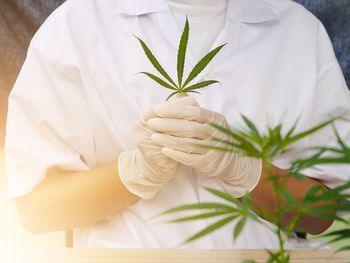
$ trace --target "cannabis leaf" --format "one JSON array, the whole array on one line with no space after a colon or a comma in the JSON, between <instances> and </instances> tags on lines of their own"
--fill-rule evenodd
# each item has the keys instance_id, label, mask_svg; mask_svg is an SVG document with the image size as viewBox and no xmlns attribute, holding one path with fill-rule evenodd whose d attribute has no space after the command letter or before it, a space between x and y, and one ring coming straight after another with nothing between
<instances>
[{"instance_id":1,"label":"cannabis leaf","mask_svg":"<svg viewBox=\"0 0 350 263\"><path fill-rule=\"evenodd\" d=\"M190 29L188 19L186 16L186 21L181 37L177 54L177 81L174 81L164 69L143 40L138 37L136 37L150 62L154 67L161 75L165 79L161 79L161 78L151 73L147 72L139 72L147 76L160 85L168 89L173 90L173 92L168 96L166 100L177 94L192 93L199 93L195 90L198 90L213 84L218 83L218 81L214 80L209 80L201 82L188 86L194 78L198 76L200 72L202 72L210 62L218 53L222 49L225 44L218 47L214 49L207 54L196 64L187 77L183 83L185 62L188 43Z\"/></svg>"},{"instance_id":2,"label":"cannabis leaf","mask_svg":"<svg viewBox=\"0 0 350 263\"><path fill-rule=\"evenodd\" d=\"M337 146L320 146L305 150L314 151L309 156L292 161L288 174L300 180L305 180L301 170L317 165L330 164L350 164L350 147L340 136L338 132L334 127L334 122L345 118L335 117L301 132L296 133L297 121L284 133L281 124L268 128L265 133L259 131L250 119L242 115L243 122L245 125L244 129L233 129L212 124L215 129L227 135L227 139L212 138L214 142L219 142L221 146L205 145L197 145L201 147L225 151L234 151L249 156L262 159L267 173L267 177L277 198L284 201L282 206L278 201L274 212L269 212L251 202L249 194L239 200L224 192L209 188L205 189L222 200L214 203L202 203L185 205L167 210L166 214L179 212L198 211L195 215L181 217L170 221L176 223L207 218L217 219L205 228L189 237L185 242L189 242L202 237L233 221L237 221L233 231L233 238L237 238L244 228L249 218L263 224L262 217L277 226L272 228L279 242L279 249L275 251L267 251L269 256L266 262L277 263L290 263L290 254L285 248L285 242L290 234L298 230L298 225L305 215L325 218L345 223L346 228L337 230L324 235L330 239L330 243L350 240L350 233L349 229L350 221L343 218L333 211L342 212L350 212L350 185L350 181L331 189L318 185L311 187L301 200L297 199L288 191L284 187L283 182L286 178L274 175L271 169L271 163L292 147L296 143L328 126L333 125ZM284 215L295 214L287 225L283 224ZM345 245L338 250L350 250L350 245Z\"/></svg>"},{"instance_id":3,"label":"cannabis leaf","mask_svg":"<svg viewBox=\"0 0 350 263\"><path fill-rule=\"evenodd\" d=\"M168 221L173 223L177 223L189 221L193 221L206 218L218 218L217 221L211 224L198 232L194 234L184 241L185 243L196 240L212 232L213 232L234 220L238 220L233 232L233 237L236 238L240 235L246 223L249 218L259 222L260 220L250 209L250 198L244 198L242 202L234 198L230 195L212 188L206 188L204 189L227 203L203 203L184 205L163 212L163 214L168 214L189 211L200 211L199 214L189 216L185 216Z\"/></svg>"}]
</instances>

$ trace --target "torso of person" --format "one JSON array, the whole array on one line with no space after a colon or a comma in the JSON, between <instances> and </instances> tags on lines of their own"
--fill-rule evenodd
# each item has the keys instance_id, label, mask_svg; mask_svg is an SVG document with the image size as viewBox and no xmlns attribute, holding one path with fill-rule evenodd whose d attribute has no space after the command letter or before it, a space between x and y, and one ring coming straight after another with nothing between
<instances>
[{"instance_id":1,"label":"torso of person","mask_svg":"<svg viewBox=\"0 0 350 263\"><path fill-rule=\"evenodd\" d=\"M144 53L135 36L142 38L167 72L176 80L177 51L182 31L181 17L185 20L185 15L171 9L166 1L158 0L111 1L81 0L67 2L48 19L33 41L33 48L50 46L44 53L54 54L63 66L71 71L70 76L84 92L84 102L89 110L89 120L92 136L80 136L78 127L70 137L68 129L67 140L73 138L71 142L81 152L90 168L116 160L120 152L137 146L133 128L138 119L153 106L164 101L170 92L138 72L145 71L158 74ZM338 98L335 93L319 94L316 89L318 77L317 40L319 36L319 22L305 10L291 1L266 0L262 1L228 0L223 12L222 25L207 48L211 49L222 44L227 44L193 82L214 79L220 82L200 91L200 95L194 95L201 106L222 113L232 127L243 128L241 113L251 119L261 131L282 122L286 130L298 120L297 132L308 128L328 117L323 112L336 111L349 102L349 97ZM131 248L174 248L192 234L208 226L214 220L208 219L178 224L164 222L157 215L167 209L190 203L220 201L204 190L204 186L221 189L220 185L213 179L207 178L187 167L181 167L176 177L165 186L154 199L138 201L118 214L103 221L88 229L76 229L75 234L75 246ZM233 240L232 233L235 221L197 241L179 246L186 248L274 248L279 244L273 233L265 226L249 221L238 239ZM319 142L321 138L317 137L302 142L275 162L280 168L287 168L291 159L300 157L302 147ZM196 47L193 41L186 57L185 77L202 55L209 51L205 48L198 52L193 51ZM319 109L317 105L337 97L339 107L333 107L329 104ZM330 175L326 182L335 182ZM189 15L190 35L191 31L191 15ZM319 172L319 177L325 176L323 172ZM329 62L333 59L330 53Z\"/></svg>"}]
</instances>

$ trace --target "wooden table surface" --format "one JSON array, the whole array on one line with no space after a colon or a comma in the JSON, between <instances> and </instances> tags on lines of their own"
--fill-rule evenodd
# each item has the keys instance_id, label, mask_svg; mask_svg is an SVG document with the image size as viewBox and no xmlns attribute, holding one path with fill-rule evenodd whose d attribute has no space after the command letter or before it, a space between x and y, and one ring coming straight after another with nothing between
<instances>
[{"instance_id":1,"label":"wooden table surface","mask_svg":"<svg viewBox=\"0 0 350 263\"><path fill-rule=\"evenodd\" d=\"M177 262L184 263L202 262L205 263L237 263L247 259L253 259L259 262L265 262L267 255L263 250L180 250L138 249L52 249L43 251L0 251L0 262L3 263L91 263L110 263L114 262L121 263L173 263ZM329 262L340 263L350 262L350 252L344 252L336 254L330 250L300 250L292 250L292 263L320 263Z\"/></svg>"}]
</instances>

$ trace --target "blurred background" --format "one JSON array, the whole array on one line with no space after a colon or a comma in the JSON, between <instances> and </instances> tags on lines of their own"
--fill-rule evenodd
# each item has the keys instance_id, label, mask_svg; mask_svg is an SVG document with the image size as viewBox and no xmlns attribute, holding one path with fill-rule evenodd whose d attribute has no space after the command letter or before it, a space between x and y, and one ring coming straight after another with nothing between
<instances>
[{"instance_id":1,"label":"blurred background","mask_svg":"<svg viewBox=\"0 0 350 263\"><path fill-rule=\"evenodd\" d=\"M7 99L13 85L25 58L27 48L32 37L38 28L52 11L62 4L65 0L0 0L0 246L2 249L6 247L17 249L23 247L29 248L33 247L61 247L65 246L65 233L52 233L39 236L34 236L22 228L18 220L13 201L6 199L6 178L4 173L3 152L3 145L5 134L5 127L7 107ZM302 4L319 18L325 26L332 40L336 54L340 63L348 85L350 87L350 0L294 0Z\"/></svg>"},{"instance_id":2,"label":"blurred background","mask_svg":"<svg viewBox=\"0 0 350 263\"><path fill-rule=\"evenodd\" d=\"M33 235L25 230L21 225L18 219L13 201L6 199L6 178L4 173L3 150L4 135L7 106L7 99L10 92L25 58L27 48L32 37L38 28L52 11L65 1L63 0L0 0L0 246L1 250L6 249L16 250L20 248L27 248L62 247L65 245L65 235L63 232L59 233L53 233L37 236Z\"/></svg>"}]
</instances>

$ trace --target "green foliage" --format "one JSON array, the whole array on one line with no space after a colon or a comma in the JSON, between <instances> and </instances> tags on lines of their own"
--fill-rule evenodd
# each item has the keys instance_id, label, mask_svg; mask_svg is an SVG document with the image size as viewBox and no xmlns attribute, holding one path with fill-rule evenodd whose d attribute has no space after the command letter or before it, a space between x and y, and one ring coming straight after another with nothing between
<instances>
[{"instance_id":1,"label":"green foliage","mask_svg":"<svg viewBox=\"0 0 350 263\"><path fill-rule=\"evenodd\" d=\"M229 223L237 217L235 216L229 216L222 219L220 219L216 222L210 225L192 236L185 240L185 242L188 242L193 241L202 237L220 228Z\"/></svg>"},{"instance_id":2,"label":"green foliage","mask_svg":"<svg viewBox=\"0 0 350 263\"><path fill-rule=\"evenodd\" d=\"M138 40L147 57L156 70L165 78L163 79L153 74L146 72L139 72L147 76L156 82L160 85L166 88L175 91L167 97L167 100L173 96L177 94L192 93L198 93L197 89L198 90L213 84L218 83L218 81L214 80L209 80L198 83L188 86L194 78L198 76L200 72L204 70L210 62L218 53L222 49L224 45L222 45L214 49L204 56L194 67L189 74L186 80L183 83L183 78L185 63L190 28L189 27L189 23L187 17L186 18L185 26L180 40L177 56L177 84L169 75L164 69L143 40L137 37Z\"/></svg>"},{"instance_id":3,"label":"green foliage","mask_svg":"<svg viewBox=\"0 0 350 263\"><path fill-rule=\"evenodd\" d=\"M209 188L204 188L209 192L214 195L226 202L227 203L202 203L187 205L180 206L166 211L162 214L168 214L187 211L205 211L195 215L185 216L175 219L169 221L178 223L182 222L198 220L198 219L219 217L216 222L210 225L199 232L193 235L184 242L192 241L200 238L218 229L236 219L239 219L238 226L234 230L233 235L236 239L238 237L246 223L249 217L250 218L259 222L260 220L255 214L250 211L250 201L248 198L241 202L234 198L230 195L224 192L219 191L215 189Z\"/></svg>"},{"instance_id":4,"label":"green foliage","mask_svg":"<svg viewBox=\"0 0 350 263\"><path fill-rule=\"evenodd\" d=\"M136 37L139 41L146 55L152 64L160 74L174 86L176 87L176 85L174 82L163 68L153 54L145 43L142 39Z\"/></svg>"},{"instance_id":5,"label":"green foliage","mask_svg":"<svg viewBox=\"0 0 350 263\"><path fill-rule=\"evenodd\" d=\"M233 221L237 222L232 233L233 238L237 238L242 232L248 220L254 220L263 223L258 214L278 227L271 228L275 233L279 243L279 251L268 251L268 263L290 263L290 255L285 249L285 243L289 235L297 230L298 224L305 215L310 215L344 222L347 228L331 232L325 235L333 242L337 242L341 240L350 240L350 222L337 215L334 211L350 211L350 203L341 201L349 198L350 181L333 189L327 189L321 186L315 186L310 189L301 200L297 200L290 192L283 188L283 182L289 179L272 173L271 162L290 149L295 143L301 141L342 118L336 117L331 119L302 132L296 133L297 122L283 134L282 123L268 128L265 133L260 132L251 120L245 116L241 116L245 125L245 130L225 128L213 123L212 126L226 135L227 139L212 138L219 146L206 145L202 147L224 151L234 151L252 157L261 159L267 172L268 180L271 184L276 198L276 208L274 213L270 213L259 207L251 201L249 194L238 200L226 193L210 188L205 189L217 197L222 202L210 203L202 203L185 205L167 210L162 214L168 214L188 212L197 212L196 214L186 215L172 220L169 222L178 223L210 218L215 219L213 223L188 238L183 242L190 242L200 238L216 230ZM172 91L167 100L176 94L191 93L198 93L198 90L219 82L215 80L209 80L189 85L193 80L201 73L225 45L219 46L208 53L194 66L184 81L184 74L185 62L190 29L187 17L180 41L177 56L177 81L173 80L161 65L143 40L137 38L147 57L161 77L148 72L140 72L162 86ZM334 129L337 140L337 146L320 146L305 150L310 153L307 157L300 158L292 162L288 174L299 180L305 180L305 176L301 175L303 170L318 165L335 164L350 164L350 147L344 142L335 128ZM283 225L283 217L288 213L294 215L287 226ZM346 245L340 250L350 250L350 246ZM252 260L248 260L244 263L252 263Z\"/></svg>"},{"instance_id":6,"label":"green foliage","mask_svg":"<svg viewBox=\"0 0 350 263\"><path fill-rule=\"evenodd\" d=\"M225 44L218 47L211 51L200 60L194 67L190 73L187 79L184 83L183 87L186 87L193 79L199 75L199 73L203 71L204 69L217 54L224 46Z\"/></svg>"},{"instance_id":7,"label":"green foliage","mask_svg":"<svg viewBox=\"0 0 350 263\"><path fill-rule=\"evenodd\" d=\"M335 147L320 146L309 149L309 151L313 151L313 155L305 159L301 159L295 160L292 164L291 171L294 173L303 169L312 167L316 165L335 164L350 164L350 149L340 137L338 132L334 127L334 132L336 136L338 145Z\"/></svg>"},{"instance_id":8,"label":"green foliage","mask_svg":"<svg viewBox=\"0 0 350 263\"><path fill-rule=\"evenodd\" d=\"M273 252L275 251L268 250L269 257L266 263L285 263L290 262L290 255L285 253L281 253L281 251Z\"/></svg>"},{"instance_id":9,"label":"green foliage","mask_svg":"<svg viewBox=\"0 0 350 263\"><path fill-rule=\"evenodd\" d=\"M332 189L328 189L319 185L312 187L301 200L297 200L293 195L282 186L284 181L288 179L272 174L271 162L290 149L296 143L341 119L337 117L331 119L302 132L296 133L297 122L283 134L281 124L268 128L266 133L261 133L250 119L242 115L245 126L244 130L232 129L213 124L213 127L227 135L227 140L212 138L214 142L219 142L219 146L206 145L200 147L225 151L234 151L249 156L262 159L270 182L277 200L282 200L284 205L277 201L274 213L270 213L251 202L249 194L238 200L224 192L209 188L205 189L218 198L223 202L186 205L169 210L165 213L174 213L186 211L201 211L196 216L185 216L171 221L180 222L205 218L219 218L215 223L188 238L185 242L193 241L206 235L235 220L237 222L233 230L233 239L238 237L249 219L262 223L258 214L278 227L270 229L275 232L279 242L279 251L267 251L269 256L267 262L274 263L290 263L290 255L285 249L285 242L290 234L298 230L298 224L305 215L326 218L346 223L347 228L331 232L325 235L333 242L344 240L350 240L350 222L340 217L334 211L350 212L350 203L341 201L350 198L350 181ZM350 164L350 148L340 137L335 127L334 132L337 139L337 146L332 147L324 146L314 147L305 151L312 153L307 156L291 162L289 174L299 180L305 180L301 170L317 165L330 164ZM282 219L288 213L294 215L286 227ZM350 246L346 245L340 250L349 250Z\"/></svg>"},{"instance_id":10,"label":"green foliage","mask_svg":"<svg viewBox=\"0 0 350 263\"><path fill-rule=\"evenodd\" d=\"M343 229L332 231L328 233L323 235L323 237L328 238L330 238L330 242L333 243L346 240L350 241L350 219L349 219L341 221L344 223L345 228ZM347 245L344 245L337 250L339 251L350 250L350 246L349 244L350 242L347 242Z\"/></svg>"},{"instance_id":11,"label":"green foliage","mask_svg":"<svg viewBox=\"0 0 350 263\"><path fill-rule=\"evenodd\" d=\"M189 35L189 25L187 17L186 18L185 26L181 37L181 38L178 50L177 70L178 78L178 87L181 87L182 85L182 81L184 68L186 55L188 41Z\"/></svg>"},{"instance_id":12,"label":"green foliage","mask_svg":"<svg viewBox=\"0 0 350 263\"><path fill-rule=\"evenodd\" d=\"M331 119L302 132L295 134L294 133L297 123L295 123L285 134L282 134L282 124L279 124L274 127L269 127L266 133L260 133L256 127L246 116L242 115L242 118L246 126L246 130L235 130L220 126L214 123L210 124L214 127L232 139L223 141L213 137L213 141L219 141L228 148L223 147L223 150L231 150L237 149L242 151L242 153L252 157L261 158L267 161L271 161L275 159L286 151L288 147L297 142L324 128L340 118L336 117Z\"/></svg>"}]
</instances>

